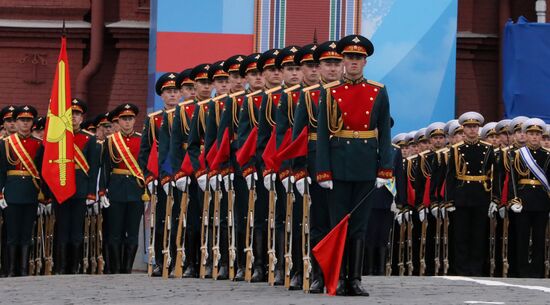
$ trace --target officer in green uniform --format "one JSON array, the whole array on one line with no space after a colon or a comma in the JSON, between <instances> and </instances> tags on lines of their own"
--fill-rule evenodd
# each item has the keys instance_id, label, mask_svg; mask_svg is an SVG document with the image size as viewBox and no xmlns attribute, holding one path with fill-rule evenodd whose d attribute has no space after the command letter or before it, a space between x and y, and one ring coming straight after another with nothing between
<instances>
[{"instance_id":1,"label":"officer in green uniform","mask_svg":"<svg viewBox=\"0 0 550 305\"><path fill-rule=\"evenodd\" d=\"M158 155L157 159L161 164L168 152L169 147L169 143L159 141L159 136L163 119L164 112L173 108L178 104L180 92L179 85L176 81L177 73L173 72L167 72L158 79L155 86L155 93L161 97L164 103L164 109L152 113L147 116L144 125L138 161L145 177L145 182L150 193L156 192L157 198L157 202L155 214L155 243L154 247L155 251L156 265L153 272L153 276L160 276L162 269L161 263L163 244L162 246L166 201L167 197L162 185L163 184L158 182L159 177L155 177L154 173L150 172L147 167L150 154L151 154L153 145L157 145L158 149Z\"/></svg>"},{"instance_id":2,"label":"officer in green uniform","mask_svg":"<svg viewBox=\"0 0 550 305\"><path fill-rule=\"evenodd\" d=\"M368 39L359 35L351 35L343 38L337 43L337 51L343 55L346 72L342 80L325 85L319 101L317 155L317 180L322 188L333 189L329 196L329 209L332 227L337 225L361 200L371 189L384 186L392 176L392 164L389 103L386 89L384 85L363 78L363 69L367 61L367 57L373 54L375 48ZM364 241L372 201L368 199L350 217L347 240L348 248L343 258L344 261L336 293L340 295L354 295L369 296L361 284L361 275L363 267Z\"/></svg>"},{"instance_id":3,"label":"officer in green uniform","mask_svg":"<svg viewBox=\"0 0 550 305\"><path fill-rule=\"evenodd\" d=\"M56 218L57 261L58 266L57 270L59 274L75 274L79 273L82 256L82 248L84 235L83 231L87 205L91 210L95 204L97 209L96 193L97 179L100 158L95 136L89 132L80 128L83 118L87 111L87 106L85 102L79 99L73 99L71 103L74 140L75 174L76 182L76 191L74 195L66 201L59 203L54 200L54 207ZM82 270L84 274L88 270Z\"/></svg>"},{"instance_id":4,"label":"officer in green uniform","mask_svg":"<svg viewBox=\"0 0 550 305\"><path fill-rule=\"evenodd\" d=\"M6 223L8 255L9 259L8 276L14 276L18 275L24 276L28 275L28 262L33 226L37 213L39 201L44 202L40 177L43 153L42 141L31 136L31 130L34 118L38 115L36 109L28 104L14 108L13 117L16 121L17 132L3 139L0 145L0 191L0 207L4 213Z\"/></svg>"},{"instance_id":5,"label":"officer in green uniform","mask_svg":"<svg viewBox=\"0 0 550 305\"><path fill-rule=\"evenodd\" d=\"M39 139L43 139L43 138L45 127L46 118L44 116L40 116L35 119L32 129L32 135L37 138Z\"/></svg>"}]
</instances>

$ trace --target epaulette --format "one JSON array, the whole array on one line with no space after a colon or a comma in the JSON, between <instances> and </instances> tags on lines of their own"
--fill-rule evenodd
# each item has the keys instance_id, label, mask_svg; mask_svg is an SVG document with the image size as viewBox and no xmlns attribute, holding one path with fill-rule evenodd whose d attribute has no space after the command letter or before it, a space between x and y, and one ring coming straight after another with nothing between
<instances>
[{"instance_id":1,"label":"epaulette","mask_svg":"<svg viewBox=\"0 0 550 305\"><path fill-rule=\"evenodd\" d=\"M171 113L175 111L175 108L173 108L171 109L166 111L166 113Z\"/></svg>"},{"instance_id":2,"label":"epaulette","mask_svg":"<svg viewBox=\"0 0 550 305\"><path fill-rule=\"evenodd\" d=\"M506 153L507 151L511 149L512 146L510 146L512 145L501 148L502 150L502 152Z\"/></svg>"},{"instance_id":3,"label":"epaulette","mask_svg":"<svg viewBox=\"0 0 550 305\"><path fill-rule=\"evenodd\" d=\"M428 154L429 152L430 154L430 150L426 150L419 153L420 156L424 156Z\"/></svg>"},{"instance_id":4,"label":"epaulette","mask_svg":"<svg viewBox=\"0 0 550 305\"><path fill-rule=\"evenodd\" d=\"M147 115L150 117L152 117L157 115L163 112L163 110L159 110L157 111L156 111Z\"/></svg>"},{"instance_id":5,"label":"epaulette","mask_svg":"<svg viewBox=\"0 0 550 305\"><path fill-rule=\"evenodd\" d=\"M392 146L397 149L399 149L401 148L397 145L393 143L392 142Z\"/></svg>"},{"instance_id":6,"label":"epaulette","mask_svg":"<svg viewBox=\"0 0 550 305\"><path fill-rule=\"evenodd\" d=\"M247 98L253 96L254 96L261 93L262 92L261 88L260 90L257 90L253 92L246 95Z\"/></svg>"},{"instance_id":7,"label":"epaulette","mask_svg":"<svg viewBox=\"0 0 550 305\"><path fill-rule=\"evenodd\" d=\"M212 99L210 98L205 100L204 100L197 103L200 107L201 106L205 104L208 104Z\"/></svg>"},{"instance_id":8,"label":"epaulette","mask_svg":"<svg viewBox=\"0 0 550 305\"><path fill-rule=\"evenodd\" d=\"M384 86L385 85L378 82L371 80L367 80L367 84L368 82L369 84L383 88Z\"/></svg>"},{"instance_id":9,"label":"epaulette","mask_svg":"<svg viewBox=\"0 0 550 305\"><path fill-rule=\"evenodd\" d=\"M269 89L265 91L266 94L270 94L279 90L282 89L282 86L276 86L276 87Z\"/></svg>"},{"instance_id":10,"label":"epaulette","mask_svg":"<svg viewBox=\"0 0 550 305\"><path fill-rule=\"evenodd\" d=\"M435 152L437 153L447 153L449 150L450 149L446 147L441 149L440 149Z\"/></svg>"},{"instance_id":11,"label":"epaulette","mask_svg":"<svg viewBox=\"0 0 550 305\"><path fill-rule=\"evenodd\" d=\"M192 100L187 100L180 103L178 105L182 106L194 103L194 99L190 99Z\"/></svg>"},{"instance_id":12,"label":"epaulette","mask_svg":"<svg viewBox=\"0 0 550 305\"><path fill-rule=\"evenodd\" d=\"M292 86L284 90L284 93L288 93L293 91L297 89L302 85L298 84L293 86Z\"/></svg>"},{"instance_id":13,"label":"epaulette","mask_svg":"<svg viewBox=\"0 0 550 305\"><path fill-rule=\"evenodd\" d=\"M230 99L231 98L241 95L245 94L246 92L245 90L241 90L241 91L236 92L229 95Z\"/></svg>"},{"instance_id":14,"label":"epaulette","mask_svg":"<svg viewBox=\"0 0 550 305\"><path fill-rule=\"evenodd\" d=\"M111 138L114 134L110 134L112 135L109 135L105 138L107 139Z\"/></svg>"},{"instance_id":15,"label":"epaulette","mask_svg":"<svg viewBox=\"0 0 550 305\"><path fill-rule=\"evenodd\" d=\"M314 84L316 85L309 86L302 89L302 91L309 91L317 88L320 87L320 84Z\"/></svg>"},{"instance_id":16,"label":"epaulette","mask_svg":"<svg viewBox=\"0 0 550 305\"><path fill-rule=\"evenodd\" d=\"M502 148L498 147L494 149L495 152L499 152L501 149Z\"/></svg>"},{"instance_id":17,"label":"epaulette","mask_svg":"<svg viewBox=\"0 0 550 305\"><path fill-rule=\"evenodd\" d=\"M142 136L142 133L138 132L134 132L134 134L140 137Z\"/></svg>"},{"instance_id":18,"label":"epaulette","mask_svg":"<svg viewBox=\"0 0 550 305\"><path fill-rule=\"evenodd\" d=\"M417 158L419 156L417 154L407 157L407 160L411 161Z\"/></svg>"},{"instance_id":19,"label":"epaulette","mask_svg":"<svg viewBox=\"0 0 550 305\"><path fill-rule=\"evenodd\" d=\"M91 136L95 136L96 135L87 130L83 129L80 130L80 131Z\"/></svg>"},{"instance_id":20,"label":"epaulette","mask_svg":"<svg viewBox=\"0 0 550 305\"><path fill-rule=\"evenodd\" d=\"M480 140L479 142L488 146L492 146L492 144L483 140Z\"/></svg>"},{"instance_id":21,"label":"epaulette","mask_svg":"<svg viewBox=\"0 0 550 305\"><path fill-rule=\"evenodd\" d=\"M96 140L96 143L101 144L102 144L106 141L104 140Z\"/></svg>"},{"instance_id":22,"label":"epaulette","mask_svg":"<svg viewBox=\"0 0 550 305\"><path fill-rule=\"evenodd\" d=\"M464 141L459 142L457 143L452 145L453 148L461 146L464 144Z\"/></svg>"},{"instance_id":23,"label":"epaulette","mask_svg":"<svg viewBox=\"0 0 550 305\"><path fill-rule=\"evenodd\" d=\"M217 101L222 99L228 96L228 94L224 94L217 96L213 98L212 97L212 101L216 102Z\"/></svg>"},{"instance_id":24,"label":"epaulette","mask_svg":"<svg viewBox=\"0 0 550 305\"><path fill-rule=\"evenodd\" d=\"M330 88L337 85L341 84L341 81L339 80L335 81L334 81L323 85L323 88L326 89Z\"/></svg>"}]
</instances>

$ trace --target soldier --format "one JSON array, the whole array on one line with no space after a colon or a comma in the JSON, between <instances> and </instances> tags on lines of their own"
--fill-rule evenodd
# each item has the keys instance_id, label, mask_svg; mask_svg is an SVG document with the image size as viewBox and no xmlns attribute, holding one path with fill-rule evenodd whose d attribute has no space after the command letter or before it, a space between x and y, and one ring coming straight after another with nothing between
<instances>
[{"instance_id":1,"label":"soldier","mask_svg":"<svg viewBox=\"0 0 550 305\"><path fill-rule=\"evenodd\" d=\"M101 114L99 114L94 120L94 124L96 127L96 137L98 141L103 141L109 136L113 133L113 126L110 120L109 119L109 112Z\"/></svg>"},{"instance_id":2,"label":"soldier","mask_svg":"<svg viewBox=\"0 0 550 305\"><path fill-rule=\"evenodd\" d=\"M547 149L550 149L550 125L547 125L546 128L545 132L543 133L542 146L543 147Z\"/></svg>"},{"instance_id":3,"label":"soldier","mask_svg":"<svg viewBox=\"0 0 550 305\"><path fill-rule=\"evenodd\" d=\"M82 122L80 128L89 132L95 135L96 133L96 127L93 121L93 120L89 119L91 120L86 120Z\"/></svg>"},{"instance_id":4,"label":"soldier","mask_svg":"<svg viewBox=\"0 0 550 305\"><path fill-rule=\"evenodd\" d=\"M325 86L320 99L318 116L317 167L317 180L322 188L333 189L329 196L329 209L332 227L338 224L346 214L356 207L370 190L384 186L392 176L392 165L389 102L385 85L363 78L363 69L367 61L367 57L373 54L375 48L368 39L359 35L351 35L343 38L337 43L337 51L343 55L345 71L343 79ZM367 197L367 203L359 206L350 219L347 240L348 248L343 258L344 261L336 291L336 295L350 295L369 296L361 284L361 275L363 267L364 247L364 240L372 203L371 199Z\"/></svg>"},{"instance_id":5,"label":"soldier","mask_svg":"<svg viewBox=\"0 0 550 305\"><path fill-rule=\"evenodd\" d=\"M15 111L16 107L12 105L9 105L5 107L0 111L0 121L3 127L3 128L5 135L3 136L7 137L17 132L17 127L15 118L13 116L13 112Z\"/></svg>"},{"instance_id":6,"label":"soldier","mask_svg":"<svg viewBox=\"0 0 550 305\"><path fill-rule=\"evenodd\" d=\"M446 181L447 199L457 209L453 212L455 224L453 230L455 270L458 275L482 275L485 258L486 240L487 233L486 212L490 202L495 200L491 195L491 180L494 161L494 154L491 144L479 140L479 127L483 122L484 118L477 112L467 112L459 117L459 123L463 126L465 137L463 141L453 145L450 154Z\"/></svg>"},{"instance_id":7,"label":"soldier","mask_svg":"<svg viewBox=\"0 0 550 305\"><path fill-rule=\"evenodd\" d=\"M137 162L142 135L134 131L135 118L139 111L136 105L127 103L119 106L114 110L118 118L121 130L108 137L103 152L103 162L102 169L103 173L100 178L100 202L103 208L108 208L109 214L108 230L110 235L108 243L110 258L110 273L131 273L138 246L139 227L144 208L144 201L149 200L145 187L143 174Z\"/></svg>"},{"instance_id":8,"label":"soldier","mask_svg":"<svg viewBox=\"0 0 550 305\"><path fill-rule=\"evenodd\" d=\"M159 141L160 126L162 125L164 112L173 108L178 104L180 89L176 81L177 73L173 72L169 72L162 75L157 81L155 85L155 93L162 97L164 109L152 113L147 116L144 125L138 161L144 175L147 188L151 194L156 194L157 198L157 202L155 214L155 251L156 265L153 272L153 276L160 276L162 273L162 266L161 262L163 247L162 243L163 238L165 210L167 197L162 185L157 182L158 177L148 169L148 163L153 146L158 146L158 156L153 156L150 160L157 160L161 163L168 151L169 144ZM118 120L118 116L114 115L112 120L115 132L117 132ZM158 168L158 164L153 166Z\"/></svg>"},{"instance_id":9,"label":"soldier","mask_svg":"<svg viewBox=\"0 0 550 305\"><path fill-rule=\"evenodd\" d=\"M43 138L45 126L46 119L42 116L36 118L32 128L32 134L34 137L42 140Z\"/></svg>"},{"instance_id":10,"label":"soldier","mask_svg":"<svg viewBox=\"0 0 550 305\"><path fill-rule=\"evenodd\" d=\"M57 242L57 272L60 274L77 274L79 271L80 262L82 258L82 250L84 234L83 232L86 207L92 208L95 203L97 211L96 192L97 178L99 166L99 152L97 148L96 138L91 133L80 128L84 115L87 111L87 107L86 103L79 99L73 99L71 103L74 138L74 151L76 176L76 191L74 195L66 201L60 203L55 201L54 206L56 218ZM88 270L83 270L84 274Z\"/></svg>"},{"instance_id":11,"label":"soldier","mask_svg":"<svg viewBox=\"0 0 550 305\"><path fill-rule=\"evenodd\" d=\"M5 214L7 237L7 244L9 256L9 268L8 276L12 277L18 274L22 276L28 275L28 260L34 221L37 215L38 203L44 201L40 176L40 169L42 164L43 150L42 141L31 136L31 130L34 118L38 115L36 109L28 104L14 109L12 116L15 121L17 132L12 134L3 140L0 146L0 190L4 190L0 195L0 208L4 210Z\"/></svg>"},{"instance_id":12,"label":"soldier","mask_svg":"<svg viewBox=\"0 0 550 305\"><path fill-rule=\"evenodd\" d=\"M498 138L500 147L505 147L509 145L510 145L509 140L508 125L512 121L508 119L504 119L500 121L495 125L495 130Z\"/></svg>"},{"instance_id":13,"label":"soldier","mask_svg":"<svg viewBox=\"0 0 550 305\"><path fill-rule=\"evenodd\" d=\"M496 127L497 122L490 122L485 124L481 130L480 136L482 140L483 140L490 143L493 147L500 147L500 140L498 134L497 136Z\"/></svg>"},{"instance_id":14,"label":"soldier","mask_svg":"<svg viewBox=\"0 0 550 305\"><path fill-rule=\"evenodd\" d=\"M515 213L514 220L515 247L518 275L522 277L535 277L542 278L548 270L544 268L546 231L550 209L550 200L548 196L550 189L548 181L550 174L550 152L541 147L542 135L546 129L546 124L538 118L533 118L524 121L522 125L522 132L526 134L526 146L520 148L513 153L513 163L512 167L515 187L517 197L512 199L510 209Z\"/></svg>"}]
</instances>

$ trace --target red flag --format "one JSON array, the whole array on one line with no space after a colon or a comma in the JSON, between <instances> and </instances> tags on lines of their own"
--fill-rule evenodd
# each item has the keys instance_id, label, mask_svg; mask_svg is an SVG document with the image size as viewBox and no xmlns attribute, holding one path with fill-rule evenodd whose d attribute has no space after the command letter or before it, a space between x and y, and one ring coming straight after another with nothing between
<instances>
[{"instance_id":1,"label":"red flag","mask_svg":"<svg viewBox=\"0 0 550 305\"><path fill-rule=\"evenodd\" d=\"M223 135L219 150L212 163L211 164L211 169L216 170L220 169L219 168L220 164L227 161L230 155L230 144L229 131L230 130L226 129Z\"/></svg>"},{"instance_id":2,"label":"red flag","mask_svg":"<svg viewBox=\"0 0 550 305\"><path fill-rule=\"evenodd\" d=\"M341 267L350 216L350 214L348 214L311 250L316 259L323 273L328 295L335 295Z\"/></svg>"},{"instance_id":3,"label":"red flag","mask_svg":"<svg viewBox=\"0 0 550 305\"><path fill-rule=\"evenodd\" d=\"M185 156L181 166L181 171L187 176L193 175L192 174L194 170L188 153Z\"/></svg>"},{"instance_id":4,"label":"red flag","mask_svg":"<svg viewBox=\"0 0 550 305\"><path fill-rule=\"evenodd\" d=\"M158 160L158 145L156 141L153 141L153 144L150 151L147 163L147 168L149 172L150 172L154 179L157 179L159 175ZM150 128L154 128L156 126L150 126Z\"/></svg>"},{"instance_id":5,"label":"red flag","mask_svg":"<svg viewBox=\"0 0 550 305\"><path fill-rule=\"evenodd\" d=\"M305 127L296 139L291 143L282 148L282 144L277 154L276 158L282 161L299 157L307 156L308 148L308 129L309 128Z\"/></svg>"},{"instance_id":6,"label":"red flag","mask_svg":"<svg viewBox=\"0 0 550 305\"><path fill-rule=\"evenodd\" d=\"M212 170L212 163L213 163L218 151L218 146L217 142L214 142L214 143L211 147L206 156L206 160L208 161L208 164L211 168Z\"/></svg>"},{"instance_id":7,"label":"red flag","mask_svg":"<svg viewBox=\"0 0 550 305\"><path fill-rule=\"evenodd\" d=\"M407 182L407 203L412 206L414 207L415 205L415 191L413 187L410 179L408 177Z\"/></svg>"},{"instance_id":8,"label":"red flag","mask_svg":"<svg viewBox=\"0 0 550 305\"><path fill-rule=\"evenodd\" d=\"M264 162L267 169L275 170L275 164L273 161L273 155L274 157L277 151L276 144L276 130L275 125L272 129L272 132L268 142L262 155L262 158Z\"/></svg>"},{"instance_id":9,"label":"red flag","mask_svg":"<svg viewBox=\"0 0 550 305\"><path fill-rule=\"evenodd\" d=\"M52 88L45 128L45 136L43 141L44 147L44 154L42 166L42 177L56 198L57 202L62 203L74 195L76 188L75 173L74 150L74 135L72 129L72 122L71 95L68 58L66 48L66 38L63 36L61 40L61 48L56 68L55 76Z\"/></svg>"},{"instance_id":10,"label":"red flag","mask_svg":"<svg viewBox=\"0 0 550 305\"><path fill-rule=\"evenodd\" d=\"M509 172L506 172L505 178L502 191L501 200L501 205L506 205L508 201L509 182L509 177L510 179Z\"/></svg>"},{"instance_id":11,"label":"red flag","mask_svg":"<svg viewBox=\"0 0 550 305\"><path fill-rule=\"evenodd\" d=\"M242 167L255 155L256 149L257 139L258 135L258 131L257 127L254 127L251 131L247 139L241 148L237 151L236 155L238 163Z\"/></svg>"},{"instance_id":12,"label":"red flag","mask_svg":"<svg viewBox=\"0 0 550 305\"><path fill-rule=\"evenodd\" d=\"M429 207L430 203L430 196L431 180L431 176L428 176L426 180L424 192L423 197L423 204L425 207Z\"/></svg>"}]
</instances>

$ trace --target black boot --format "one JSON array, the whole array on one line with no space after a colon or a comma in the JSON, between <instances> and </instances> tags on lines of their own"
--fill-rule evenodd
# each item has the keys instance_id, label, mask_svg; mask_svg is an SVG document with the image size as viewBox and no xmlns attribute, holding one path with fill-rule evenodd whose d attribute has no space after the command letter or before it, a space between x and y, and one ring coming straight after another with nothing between
<instances>
[{"instance_id":1,"label":"black boot","mask_svg":"<svg viewBox=\"0 0 550 305\"><path fill-rule=\"evenodd\" d=\"M196 267L197 261L197 250L196 243L197 239L196 236L196 232L190 230L187 235L186 242L187 243L186 248L187 265L185 269L183 274L183 278L195 278L198 276Z\"/></svg>"},{"instance_id":2,"label":"black boot","mask_svg":"<svg viewBox=\"0 0 550 305\"><path fill-rule=\"evenodd\" d=\"M349 257L348 259L349 248L349 244L347 241L346 244L344 248L344 252L342 258L342 263L341 265L339 278L336 289L336 295L341 296L347 296L348 294L347 279L348 269L348 265Z\"/></svg>"},{"instance_id":3,"label":"black boot","mask_svg":"<svg viewBox=\"0 0 550 305\"><path fill-rule=\"evenodd\" d=\"M348 291L348 295L353 296L369 296L368 292L362 287L361 280L362 271L364 254L364 241L359 239L360 240L352 240L351 242L349 264Z\"/></svg>"},{"instance_id":4,"label":"black boot","mask_svg":"<svg viewBox=\"0 0 550 305\"><path fill-rule=\"evenodd\" d=\"M67 245L65 244L60 244L62 243L58 244L55 263L57 274L67 274L67 267L66 269L67 263Z\"/></svg>"},{"instance_id":5,"label":"black boot","mask_svg":"<svg viewBox=\"0 0 550 305\"><path fill-rule=\"evenodd\" d=\"M313 256L311 256L312 268L311 282L310 289L310 293L323 293L324 291L324 280L322 271L316 260Z\"/></svg>"},{"instance_id":6,"label":"black boot","mask_svg":"<svg viewBox=\"0 0 550 305\"><path fill-rule=\"evenodd\" d=\"M20 259L21 257L20 264L20 276L28 276L29 256L29 246L27 245L23 245L25 246L21 246L21 252Z\"/></svg>"},{"instance_id":7,"label":"black boot","mask_svg":"<svg viewBox=\"0 0 550 305\"><path fill-rule=\"evenodd\" d=\"M104 268L103 273L106 274L110 274L110 258L109 253L110 255L109 248L104 242L103 246L103 250Z\"/></svg>"},{"instance_id":8,"label":"black boot","mask_svg":"<svg viewBox=\"0 0 550 305\"><path fill-rule=\"evenodd\" d=\"M293 260L292 269L292 277L290 283L289 290L302 290L303 286L303 264L302 253L301 230L296 229L293 233L292 248L292 262Z\"/></svg>"},{"instance_id":9,"label":"black boot","mask_svg":"<svg viewBox=\"0 0 550 305\"><path fill-rule=\"evenodd\" d=\"M71 244L72 260L70 273L73 274L79 274L80 268L80 263L82 259L82 251L81 244ZM87 273L87 270L85 270L81 271L85 274Z\"/></svg>"},{"instance_id":10,"label":"black boot","mask_svg":"<svg viewBox=\"0 0 550 305\"><path fill-rule=\"evenodd\" d=\"M134 261L138 247L138 245L125 245L124 252L124 257L123 262L124 260L124 265L122 266L123 270L123 273L131 274L132 272Z\"/></svg>"},{"instance_id":11,"label":"black boot","mask_svg":"<svg viewBox=\"0 0 550 305\"><path fill-rule=\"evenodd\" d=\"M374 275L385 275L386 257L386 247L378 247L376 253L377 251L378 256L375 261Z\"/></svg>"},{"instance_id":12,"label":"black boot","mask_svg":"<svg viewBox=\"0 0 550 305\"><path fill-rule=\"evenodd\" d=\"M363 271L362 275L374 275L374 248L367 246L364 251L365 255L365 263L363 267Z\"/></svg>"},{"instance_id":13,"label":"black boot","mask_svg":"<svg viewBox=\"0 0 550 305\"><path fill-rule=\"evenodd\" d=\"M8 249L8 258L9 262L8 273L8 277L14 277L16 276L17 264L18 260L17 259L18 246L12 246L10 245Z\"/></svg>"},{"instance_id":14,"label":"black boot","mask_svg":"<svg viewBox=\"0 0 550 305\"><path fill-rule=\"evenodd\" d=\"M236 256L237 256L236 261L236 266L237 270L235 276L234 281L242 281L244 280L245 270L246 256L244 252L245 244L245 234L241 233L238 233L236 243L237 243Z\"/></svg>"},{"instance_id":15,"label":"black boot","mask_svg":"<svg viewBox=\"0 0 550 305\"><path fill-rule=\"evenodd\" d=\"M265 253L264 240L264 236L262 230L254 230L253 243L254 258L253 269L253 273L251 278L251 282L263 282L266 280L265 275L266 270L265 269L264 255Z\"/></svg>"},{"instance_id":16,"label":"black boot","mask_svg":"<svg viewBox=\"0 0 550 305\"><path fill-rule=\"evenodd\" d=\"M285 275L285 234L282 230L278 230L275 235L276 241L276 249L277 263L275 267L274 285L279 286L284 285Z\"/></svg>"},{"instance_id":17,"label":"black boot","mask_svg":"<svg viewBox=\"0 0 550 305\"><path fill-rule=\"evenodd\" d=\"M120 273L121 257L121 253L120 246L118 245L114 245L110 244L109 246L110 256L110 260L111 274L116 274Z\"/></svg>"}]
</instances>

